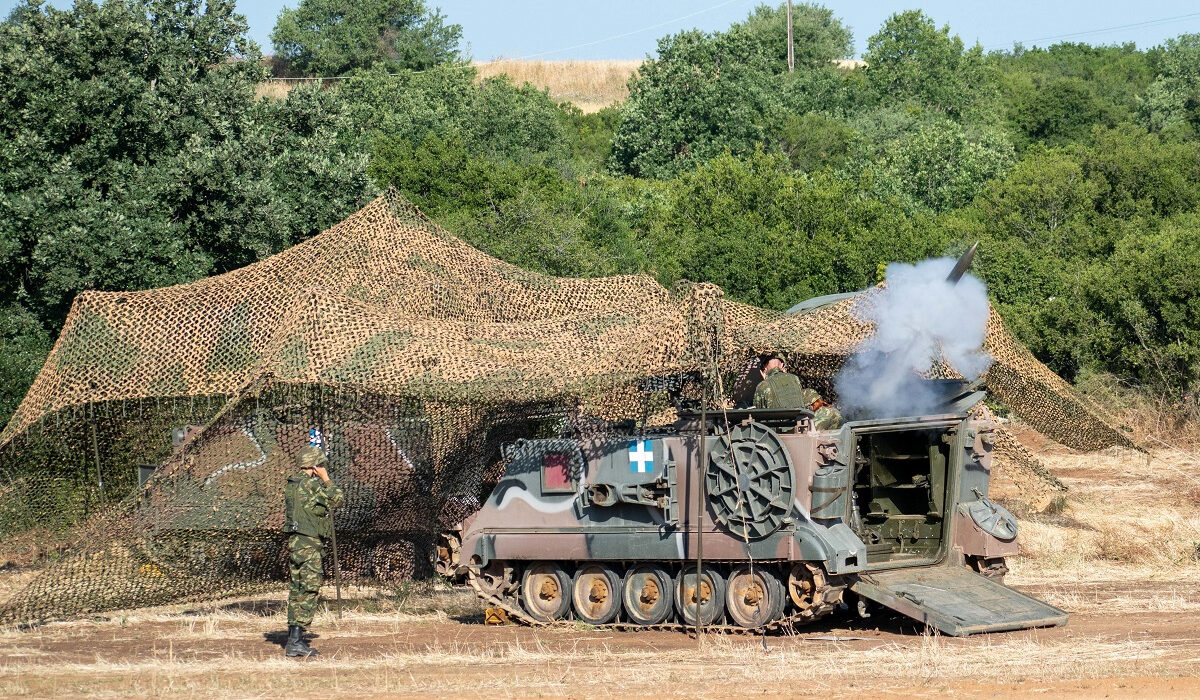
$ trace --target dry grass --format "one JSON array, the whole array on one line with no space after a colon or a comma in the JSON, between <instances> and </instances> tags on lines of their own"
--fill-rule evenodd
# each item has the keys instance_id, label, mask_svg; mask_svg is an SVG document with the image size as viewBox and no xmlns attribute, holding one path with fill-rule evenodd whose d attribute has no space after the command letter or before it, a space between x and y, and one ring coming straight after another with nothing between
<instances>
[{"instance_id":1,"label":"dry grass","mask_svg":"<svg viewBox=\"0 0 1200 700\"><path fill-rule=\"evenodd\" d=\"M94 661L50 664L31 646L26 657L0 665L0 694L22 695L153 697L268 694L345 695L368 693L409 693L424 696L516 696L569 694L579 696L758 694L786 692L831 696L958 682L1046 682L1117 675L1167 675L1180 672L1180 650L1167 644L1128 640L1083 642L1067 640L1047 643L1012 636L976 643L930 636L916 638L910 643L884 643L868 649L851 649L839 643L819 645L792 639L772 639L766 652L756 639L712 637L702 645L668 649L636 645L613 646L547 634L547 639L483 646L454 643L432 644L420 649L393 648L374 654L331 656L303 670L277 653L268 658L248 658L234 654L193 654L164 642L149 658L117 661L98 655ZM380 630L359 627L355 633L366 637Z\"/></svg>"},{"instance_id":2,"label":"dry grass","mask_svg":"<svg viewBox=\"0 0 1200 700\"><path fill-rule=\"evenodd\" d=\"M1021 555L1013 564L1015 583L1105 580L1200 580L1200 501L1196 497L1200 482L1200 463L1194 453L1175 450L1157 450L1148 455L1125 449L1113 449L1098 453L1084 454L1062 451L1040 454L1050 469L1069 486L1065 506L1057 514L1025 516L1021 524Z\"/></svg>"},{"instance_id":3,"label":"dry grass","mask_svg":"<svg viewBox=\"0 0 1200 700\"><path fill-rule=\"evenodd\" d=\"M1077 385L1081 392L1110 414L1115 423L1125 428L1135 442L1156 448L1200 448L1200 400L1192 395L1182 399L1176 395L1156 393L1147 387L1132 386L1109 374L1090 374L1082 378Z\"/></svg>"},{"instance_id":4,"label":"dry grass","mask_svg":"<svg viewBox=\"0 0 1200 700\"><path fill-rule=\"evenodd\" d=\"M475 65L481 78L505 74L516 84L529 83L539 88L546 89L555 101L569 101L586 113L591 113L628 98L627 82L641 64L640 60L574 61L513 61L499 60Z\"/></svg>"},{"instance_id":5,"label":"dry grass","mask_svg":"<svg viewBox=\"0 0 1200 700\"><path fill-rule=\"evenodd\" d=\"M290 91L295 87L306 84L310 84L319 81L313 80L270 80L256 84L255 93L257 98L267 98L279 100L285 99Z\"/></svg>"},{"instance_id":6,"label":"dry grass","mask_svg":"<svg viewBox=\"0 0 1200 700\"><path fill-rule=\"evenodd\" d=\"M499 60L475 64L480 79L506 74L516 85L527 83L548 91L552 99L559 102L570 102L587 114L624 100L628 95L627 82L642 62L637 60L585 61L517 61ZM271 80L259 84L256 89L256 96L282 100L296 86L318 82L315 80Z\"/></svg>"}]
</instances>

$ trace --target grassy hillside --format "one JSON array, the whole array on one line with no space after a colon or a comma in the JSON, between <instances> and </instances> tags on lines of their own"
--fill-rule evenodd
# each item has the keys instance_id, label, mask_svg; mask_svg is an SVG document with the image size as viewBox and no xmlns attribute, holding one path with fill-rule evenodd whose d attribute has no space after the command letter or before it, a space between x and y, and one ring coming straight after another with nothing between
<instances>
[{"instance_id":1,"label":"grassy hillside","mask_svg":"<svg viewBox=\"0 0 1200 700\"><path fill-rule=\"evenodd\" d=\"M527 82L539 88L548 90L553 100L573 103L585 113L593 113L628 97L627 82L641 64L640 60L558 61L531 61L499 60L475 64L480 79L506 74L517 86ZM282 99L295 86L316 81L312 80L273 80L259 84L257 95Z\"/></svg>"}]
</instances>

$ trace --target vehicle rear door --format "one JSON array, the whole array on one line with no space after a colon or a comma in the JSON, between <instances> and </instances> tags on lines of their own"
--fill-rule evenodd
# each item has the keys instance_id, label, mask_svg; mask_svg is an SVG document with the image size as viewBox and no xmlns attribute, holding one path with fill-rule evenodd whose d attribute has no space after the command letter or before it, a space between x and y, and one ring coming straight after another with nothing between
<instances>
[{"instance_id":1,"label":"vehicle rear door","mask_svg":"<svg viewBox=\"0 0 1200 700\"><path fill-rule=\"evenodd\" d=\"M862 574L850 588L860 595L899 612L951 636L966 636L979 633L1064 625L1067 620L1067 613L1018 591L986 578L962 566L943 564L930 567L894 569Z\"/></svg>"}]
</instances>

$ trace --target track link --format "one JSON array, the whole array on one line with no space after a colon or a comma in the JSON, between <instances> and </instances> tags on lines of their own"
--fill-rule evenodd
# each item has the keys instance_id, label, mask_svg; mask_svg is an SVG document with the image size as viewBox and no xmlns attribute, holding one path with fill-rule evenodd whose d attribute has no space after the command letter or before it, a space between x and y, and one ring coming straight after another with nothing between
<instances>
[{"instance_id":1,"label":"track link","mask_svg":"<svg viewBox=\"0 0 1200 700\"><path fill-rule=\"evenodd\" d=\"M826 577L814 592L814 603L811 607L771 621L761 627L753 628L724 624L708 624L703 627L705 631L726 634L756 634L764 632L785 632L828 615L835 609L847 584L840 582L831 582ZM511 619L527 626L538 628L573 627L575 621L567 619L544 622L530 617L518 603L515 595L503 597L485 591L479 582L476 572L468 568L467 581L480 599L491 606L503 609ZM650 630L685 632L695 631L695 626L676 622L669 622L647 625L624 622L614 622L593 626L601 630L631 631Z\"/></svg>"}]
</instances>

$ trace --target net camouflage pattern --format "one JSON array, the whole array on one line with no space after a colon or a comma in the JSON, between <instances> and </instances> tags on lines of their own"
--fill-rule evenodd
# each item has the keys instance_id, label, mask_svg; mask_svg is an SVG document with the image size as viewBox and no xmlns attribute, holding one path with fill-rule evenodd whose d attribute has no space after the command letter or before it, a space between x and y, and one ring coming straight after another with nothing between
<instances>
[{"instance_id":1,"label":"net camouflage pattern","mask_svg":"<svg viewBox=\"0 0 1200 700\"><path fill-rule=\"evenodd\" d=\"M139 292L79 294L45 366L0 437L0 529L11 541L32 541L51 551L33 581L0 604L0 622L15 623L282 588L287 568L282 533L282 491L295 454L318 428L329 452L331 477L346 490L346 502L335 514L343 576L388 581L428 575L435 534L472 512L502 472L499 445L517 438L627 431L631 421L670 422L675 412L663 388L646 378L673 378L695 399L747 381L754 356L773 350L827 396L838 367L872 328L856 318L855 304L870 303L871 291L798 316L728 302L713 284L682 284L669 291L646 275L588 279L552 278L495 260L445 232L391 190L348 219L311 240L245 268L190 284ZM1070 447L1086 450L1130 444L1106 417L1013 340L993 312L984 349L996 359L986 378L990 391L1038 430ZM1003 442L1002 467L1019 495L1030 498L1063 487L1011 438Z\"/></svg>"}]
</instances>

